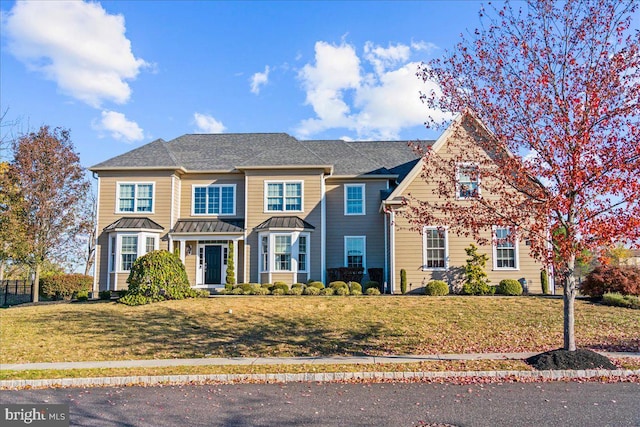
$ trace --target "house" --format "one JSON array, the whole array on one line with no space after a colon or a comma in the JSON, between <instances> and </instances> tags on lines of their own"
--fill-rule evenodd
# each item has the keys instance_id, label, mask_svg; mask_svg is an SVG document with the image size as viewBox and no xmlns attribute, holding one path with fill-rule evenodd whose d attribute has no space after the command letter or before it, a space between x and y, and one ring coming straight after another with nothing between
<instances>
[{"instance_id":1,"label":"house","mask_svg":"<svg viewBox=\"0 0 640 427\"><path fill-rule=\"evenodd\" d=\"M216 288L224 285L227 260L233 255L236 281L270 283L281 280L289 284L311 280L327 281L327 269L342 267L364 267L366 282L368 269L378 269L389 292L400 292L400 270L405 269L412 291L434 278L448 280L447 273L465 265L465 248L471 241L428 223L420 233L409 229L406 220L396 214L402 210L402 199L409 192L432 198L420 176L421 160L407 142L393 141L348 142L340 140L302 141L283 133L245 134L188 134L167 142L160 139L91 167L98 181L97 244L94 291L125 289L130 268L136 258L150 251L162 248L179 253L193 287ZM527 280L529 292L540 292L540 266L531 258L525 240L479 248L493 259L487 269L490 279L496 284L503 278ZM438 141L427 142L435 147L446 146L451 135L445 132ZM478 182L466 177L464 192L478 190Z\"/></svg>"}]
</instances>

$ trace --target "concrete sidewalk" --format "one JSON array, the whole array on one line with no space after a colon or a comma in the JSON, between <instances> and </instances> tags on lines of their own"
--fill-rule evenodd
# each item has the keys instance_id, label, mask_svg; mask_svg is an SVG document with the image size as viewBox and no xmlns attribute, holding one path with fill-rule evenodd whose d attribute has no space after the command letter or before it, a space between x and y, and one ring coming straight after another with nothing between
<instances>
[{"instance_id":1,"label":"concrete sidewalk","mask_svg":"<svg viewBox=\"0 0 640 427\"><path fill-rule=\"evenodd\" d=\"M314 364L372 364L395 363L413 363L427 361L465 360L523 360L540 352L529 352L527 353L480 353L458 354L410 355L323 357L296 357L270 358L258 357L179 359L160 359L138 360L69 362L9 364L0 364L0 370L58 370L104 368L137 368L183 366L232 365L279 365ZM640 352L633 353L613 352L598 352L609 358L640 358Z\"/></svg>"}]
</instances>

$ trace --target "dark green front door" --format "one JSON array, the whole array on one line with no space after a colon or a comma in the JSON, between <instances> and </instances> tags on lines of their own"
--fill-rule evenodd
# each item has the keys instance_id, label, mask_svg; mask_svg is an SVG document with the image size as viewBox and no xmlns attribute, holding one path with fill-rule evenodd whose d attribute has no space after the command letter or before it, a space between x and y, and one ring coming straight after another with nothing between
<instances>
[{"instance_id":1,"label":"dark green front door","mask_svg":"<svg viewBox=\"0 0 640 427\"><path fill-rule=\"evenodd\" d=\"M205 263L206 267L205 272L205 284L221 284L221 246L205 246Z\"/></svg>"}]
</instances>

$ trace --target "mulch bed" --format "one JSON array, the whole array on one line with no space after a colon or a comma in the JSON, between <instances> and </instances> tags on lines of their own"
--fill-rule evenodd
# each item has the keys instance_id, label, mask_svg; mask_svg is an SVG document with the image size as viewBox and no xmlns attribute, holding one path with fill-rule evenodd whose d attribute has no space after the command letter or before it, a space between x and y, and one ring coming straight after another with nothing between
<instances>
[{"instance_id":1,"label":"mulch bed","mask_svg":"<svg viewBox=\"0 0 640 427\"><path fill-rule=\"evenodd\" d=\"M524 361L537 370L574 370L597 369L609 369L613 370L618 369L607 357L593 351L584 349L579 349L575 351L570 351L562 349L558 349L532 356Z\"/></svg>"}]
</instances>

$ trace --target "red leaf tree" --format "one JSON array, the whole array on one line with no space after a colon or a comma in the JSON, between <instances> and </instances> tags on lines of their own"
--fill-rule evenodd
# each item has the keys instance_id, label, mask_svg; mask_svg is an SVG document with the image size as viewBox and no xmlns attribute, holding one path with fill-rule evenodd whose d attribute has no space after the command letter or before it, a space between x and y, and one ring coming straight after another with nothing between
<instances>
[{"instance_id":1,"label":"red leaf tree","mask_svg":"<svg viewBox=\"0 0 640 427\"><path fill-rule=\"evenodd\" d=\"M407 199L407 213L415 227L437 220L459 234L472 236L479 241L493 225L513 226L530 241L534 257L552 267L564 285L564 349L575 350L574 317L576 282L573 274L577 257L586 250L596 253L621 241L639 245L640 232L640 32L630 28L638 1L596 0L530 0L525 4L507 4L501 9L481 10L481 28L463 37L453 52L420 67L419 74L422 79L438 83L442 92L422 94L428 107L453 112L464 112L461 120L455 120L451 132L458 135L459 148L451 147L444 154L425 149L423 175L438 196L432 202ZM461 201L453 197L460 175L459 164L474 158L474 169L463 173L479 173L480 193ZM491 161L483 161L481 153L489 154ZM472 138L478 153L469 148ZM439 126L430 119L426 126Z\"/></svg>"},{"instance_id":2,"label":"red leaf tree","mask_svg":"<svg viewBox=\"0 0 640 427\"><path fill-rule=\"evenodd\" d=\"M14 156L7 173L7 182L14 182L19 190L19 197L13 198L14 208L21 213L14 223L22 228L23 234L21 251L23 260L35 270L34 293L34 301L38 301L39 281L40 271L44 262L64 257L70 249L72 241L77 234L85 232L89 218L85 217L80 209L90 191L90 186L71 141L69 131L58 128L52 130L47 126L42 126L38 131L26 134L13 141L12 145Z\"/></svg>"}]
</instances>

